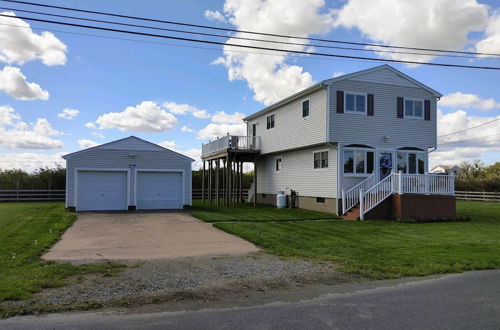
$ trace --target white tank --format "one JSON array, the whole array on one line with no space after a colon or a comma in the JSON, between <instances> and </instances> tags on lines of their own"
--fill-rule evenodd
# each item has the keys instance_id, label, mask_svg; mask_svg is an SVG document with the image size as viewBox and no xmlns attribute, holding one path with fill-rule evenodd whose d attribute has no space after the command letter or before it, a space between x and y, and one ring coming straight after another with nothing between
<instances>
[{"instance_id":1,"label":"white tank","mask_svg":"<svg viewBox=\"0 0 500 330\"><path fill-rule=\"evenodd\" d=\"M277 207L280 208L286 208L286 196L284 191L278 191L277 198Z\"/></svg>"}]
</instances>

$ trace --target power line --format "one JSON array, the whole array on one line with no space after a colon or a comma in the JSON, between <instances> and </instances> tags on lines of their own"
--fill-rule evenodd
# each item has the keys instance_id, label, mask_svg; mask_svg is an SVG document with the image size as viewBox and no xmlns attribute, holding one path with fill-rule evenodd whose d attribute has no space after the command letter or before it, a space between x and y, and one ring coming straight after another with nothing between
<instances>
[{"instance_id":1,"label":"power line","mask_svg":"<svg viewBox=\"0 0 500 330\"><path fill-rule=\"evenodd\" d=\"M233 39L251 41L299 46L309 46L319 48L335 49L344 50L369 52L373 52L410 55L425 56L447 57L462 58L477 59L477 56L442 54L423 53L413 52L406 52L390 50L381 50L362 48L335 46L315 44L310 44L282 41L261 39L224 35L194 31L189 31L183 30L142 25L96 19L73 16L64 15L28 10L6 7L1 6L0 9L20 12L38 15L68 19L85 21L131 27L171 32L205 36L228 39ZM487 58L488 59L499 59L494 57Z\"/></svg>"},{"instance_id":2,"label":"power line","mask_svg":"<svg viewBox=\"0 0 500 330\"><path fill-rule=\"evenodd\" d=\"M463 132L480 127L484 126L486 125L497 121L500 120L500 118L497 118L495 119L482 124L469 128L461 130L446 134L438 136L438 138L441 137L452 135Z\"/></svg>"},{"instance_id":3,"label":"power line","mask_svg":"<svg viewBox=\"0 0 500 330\"><path fill-rule=\"evenodd\" d=\"M451 144L461 143L466 142L483 139L486 138L494 136L500 135L500 133L495 133L497 134L493 134L479 137L475 138L462 140L446 142L444 143L438 143L439 146Z\"/></svg>"},{"instance_id":4,"label":"power line","mask_svg":"<svg viewBox=\"0 0 500 330\"><path fill-rule=\"evenodd\" d=\"M226 43L215 41L204 40L180 37L142 32L109 28L87 25L40 19L31 17L15 16L0 14L1 17L14 18L12 19L18 18L32 21L76 27L112 32L113 32L145 36L150 37L170 39L190 42L210 44L225 46L231 46L243 48L264 50L307 55L311 55L331 57L368 60L373 61L424 65L461 68L493 70L500 70L500 67L478 66L456 64L424 62L403 60L385 59L357 56L312 52L284 49L246 45L242 45L230 43Z\"/></svg>"},{"instance_id":5,"label":"power line","mask_svg":"<svg viewBox=\"0 0 500 330\"><path fill-rule=\"evenodd\" d=\"M401 46L390 45L371 43L352 42L346 41L328 39L294 36L278 34L260 32L217 27L205 25L173 21L164 20L142 17L90 10L51 5L35 3L26 1L12 0L0 0L0 1L48 8L85 13L90 14L95 14L128 19L140 20L159 23L192 27L230 32L269 36L283 38L287 38L303 40L309 40L332 43L336 43L363 46L387 48L437 52L446 53L451 53L488 56L500 56L500 54L488 53L482 53L466 51L461 51L438 49Z\"/></svg>"}]
</instances>

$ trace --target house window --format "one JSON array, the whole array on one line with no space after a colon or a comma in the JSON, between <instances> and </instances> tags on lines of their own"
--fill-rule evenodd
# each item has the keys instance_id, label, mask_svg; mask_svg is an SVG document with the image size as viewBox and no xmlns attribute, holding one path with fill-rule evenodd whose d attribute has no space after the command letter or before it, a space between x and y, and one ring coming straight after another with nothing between
<instances>
[{"instance_id":1,"label":"house window","mask_svg":"<svg viewBox=\"0 0 500 330\"><path fill-rule=\"evenodd\" d=\"M345 96L345 112L352 113L358 113L362 114L366 113L366 108L367 104L366 99L366 94L346 93Z\"/></svg>"},{"instance_id":2,"label":"house window","mask_svg":"<svg viewBox=\"0 0 500 330\"><path fill-rule=\"evenodd\" d=\"M282 169L282 159L281 157L277 157L275 160L275 170L277 171L281 171Z\"/></svg>"},{"instance_id":3,"label":"house window","mask_svg":"<svg viewBox=\"0 0 500 330\"><path fill-rule=\"evenodd\" d=\"M319 203L324 204L325 202L325 198L323 197L316 197L316 203Z\"/></svg>"},{"instance_id":4,"label":"house window","mask_svg":"<svg viewBox=\"0 0 500 330\"><path fill-rule=\"evenodd\" d=\"M275 124L275 115L273 114L269 116L267 116L267 129L269 129L274 128Z\"/></svg>"},{"instance_id":5,"label":"house window","mask_svg":"<svg viewBox=\"0 0 500 330\"><path fill-rule=\"evenodd\" d=\"M373 173L374 165L374 152L369 150L349 149L344 149L343 155L344 155L344 174L361 175L365 175Z\"/></svg>"},{"instance_id":6,"label":"house window","mask_svg":"<svg viewBox=\"0 0 500 330\"><path fill-rule=\"evenodd\" d=\"M423 112L424 106L424 104L422 100L417 100L405 99L404 116L406 118L418 118L423 119L424 111Z\"/></svg>"},{"instance_id":7,"label":"house window","mask_svg":"<svg viewBox=\"0 0 500 330\"><path fill-rule=\"evenodd\" d=\"M314 165L314 169L327 168L328 168L328 151L324 151L320 152L315 152L313 155Z\"/></svg>"},{"instance_id":8,"label":"house window","mask_svg":"<svg viewBox=\"0 0 500 330\"><path fill-rule=\"evenodd\" d=\"M405 152L399 151L397 155L398 161L398 172L400 171L406 174L425 174L425 152Z\"/></svg>"},{"instance_id":9,"label":"house window","mask_svg":"<svg viewBox=\"0 0 500 330\"><path fill-rule=\"evenodd\" d=\"M309 99L302 101L302 118L309 117L310 113L310 101Z\"/></svg>"}]
</instances>

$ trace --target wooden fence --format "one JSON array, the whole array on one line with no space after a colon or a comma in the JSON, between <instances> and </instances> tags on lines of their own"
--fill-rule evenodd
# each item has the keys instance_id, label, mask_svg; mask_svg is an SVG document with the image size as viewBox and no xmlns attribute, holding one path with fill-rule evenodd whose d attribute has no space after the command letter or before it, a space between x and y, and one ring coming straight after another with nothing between
<instances>
[{"instance_id":1,"label":"wooden fence","mask_svg":"<svg viewBox=\"0 0 500 330\"><path fill-rule=\"evenodd\" d=\"M456 199L461 200L485 201L493 201L500 202L500 192L487 192L481 191L483 192L473 191L455 191L455 195Z\"/></svg>"},{"instance_id":2,"label":"wooden fence","mask_svg":"<svg viewBox=\"0 0 500 330\"><path fill-rule=\"evenodd\" d=\"M65 190L0 190L0 202L6 202L29 201L65 201Z\"/></svg>"}]
</instances>

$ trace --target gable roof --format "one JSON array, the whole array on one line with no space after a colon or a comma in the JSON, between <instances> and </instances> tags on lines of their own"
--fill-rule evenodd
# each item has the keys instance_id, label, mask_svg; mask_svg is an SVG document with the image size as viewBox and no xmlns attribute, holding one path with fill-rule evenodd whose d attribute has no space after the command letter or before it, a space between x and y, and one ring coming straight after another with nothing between
<instances>
[{"instance_id":1,"label":"gable roof","mask_svg":"<svg viewBox=\"0 0 500 330\"><path fill-rule=\"evenodd\" d=\"M362 76L382 70L389 70L399 77L418 87L425 89L437 97L442 97L442 94L396 69L389 65L385 64L379 66L345 75L330 79L324 80L277 102L259 111L242 119L246 122L263 114L273 110L280 106L295 100L303 96L320 89L321 88L339 81L358 78Z\"/></svg>"},{"instance_id":2,"label":"gable roof","mask_svg":"<svg viewBox=\"0 0 500 330\"><path fill-rule=\"evenodd\" d=\"M62 158L67 159L80 154L97 149L125 150L155 151L166 151L177 154L191 161L194 161L194 159L177 152L153 143L137 137L133 136L128 137L106 143L100 145L85 149L62 156Z\"/></svg>"}]
</instances>

